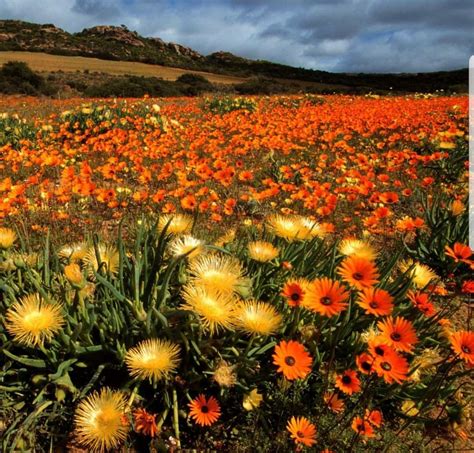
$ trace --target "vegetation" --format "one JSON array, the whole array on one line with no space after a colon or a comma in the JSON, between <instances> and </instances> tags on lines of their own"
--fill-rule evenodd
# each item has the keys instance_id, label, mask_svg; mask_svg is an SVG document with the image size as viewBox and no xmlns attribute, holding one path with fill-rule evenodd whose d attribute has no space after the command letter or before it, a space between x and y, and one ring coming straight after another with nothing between
<instances>
[{"instance_id":1,"label":"vegetation","mask_svg":"<svg viewBox=\"0 0 474 453\"><path fill-rule=\"evenodd\" d=\"M472 250L468 246L467 172L468 98L426 95L381 97L373 94L365 96L287 96L104 100L56 100L7 96L0 99L1 118L0 175L0 439L2 451L104 450L175 451L188 449L244 452L333 451L376 452L469 450L474 342L468 303L474 291ZM190 75L175 83L189 86L206 84L199 78Z\"/></svg>"}]
</instances>

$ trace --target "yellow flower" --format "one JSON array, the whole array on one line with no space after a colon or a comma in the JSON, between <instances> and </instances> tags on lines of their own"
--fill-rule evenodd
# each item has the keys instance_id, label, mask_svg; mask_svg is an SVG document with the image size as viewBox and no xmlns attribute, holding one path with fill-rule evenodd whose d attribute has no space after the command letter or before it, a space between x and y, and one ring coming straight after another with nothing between
<instances>
[{"instance_id":1,"label":"yellow flower","mask_svg":"<svg viewBox=\"0 0 474 453\"><path fill-rule=\"evenodd\" d=\"M199 318L205 330L209 330L211 334L221 329L228 329L232 328L235 299L233 295L220 292L213 289L200 286L194 286L188 285L184 288L183 297L185 304L181 305L181 309L193 311Z\"/></svg>"},{"instance_id":2,"label":"yellow flower","mask_svg":"<svg viewBox=\"0 0 474 453\"><path fill-rule=\"evenodd\" d=\"M158 226L158 231L162 232L168 223L167 231L166 229L167 234L175 234L173 235L182 234L189 234L191 231L193 223L193 220L191 216L180 214L173 214L169 215L164 215L159 219Z\"/></svg>"},{"instance_id":3,"label":"yellow flower","mask_svg":"<svg viewBox=\"0 0 474 453\"><path fill-rule=\"evenodd\" d=\"M401 409L404 414L411 417L414 417L419 414L419 411L417 407L415 402L411 400L407 400L402 404Z\"/></svg>"},{"instance_id":4,"label":"yellow flower","mask_svg":"<svg viewBox=\"0 0 474 453\"><path fill-rule=\"evenodd\" d=\"M272 244L268 242L262 241L255 241L250 243L249 243L248 247L249 253L250 258L260 262L267 262L272 260L278 256L279 250Z\"/></svg>"},{"instance_id":5,"label":"yellow flower","mask_svg":"<svg viewBox=\"0 0 474 453\"><path fill-rule=\"evenodd\" d=\"M242 302L238 304L235 315L235 324L238 329L250 334L261 335L269 335L276 332L280 326L282 321L282 317L273 306L267 303L253 300Z\"/></svg>"},{"instance_id":6,"label":"yellow flower","mask_svg":"<svg viewBox=\"0 0 474 453\"><path fill-rule=\"evenodd\" d=\"M270 230L277 236L285 239L290 242L297 240L305 240L311 238L311 229L308 224L305 225L303 218L299 216L291 216L273 215L268 218L266 222Z\"/></svg>"},{"instance_id":7,"label":"yellow flower","mask_svg":"<svg viewBox=\"0 0 474 453\"><path fill-rule=\"evenodd\" d=\"M214 381L218 383L219 386L224 387L231 387L235 385L237 378L235 371L235 365L229 365L226 361L222 360L214 371L213 377Z\"/></svg>"},{"instance_id":8,"label":"yellow flower","mask_svg":"<svg viewBox=\"0 0 474 453\"><path fill-rule=\"evenodd\" d=\"M440 148L443 149L454 149L456 148L456 144L452 142L440 142L439 145Z\"/></svg>"},{"instance_id":9,"label":"yellow flower","mask_svg":"<svg viewBox=\"0 0 474 453\"><path fill-rule=\"evenodd\" d=\"M87 254L89 247L86 243L76 243L71 245L66 245L61 248L58 253L58 257L69 260L70 263L82 261Z\"/></svg>"},{"instance_id":10,"label":"yellow flower","mask_svg":"<svg viewBox=\"0 0 474 453\"><path fill-rule=\"evenodd\" d=\"M327 231L325 227L322 226L317 222L311 219L306 217L301 217L301 221L304 227L308 229L308 233L311 238L316 237L321 237L321 238L327 235Z\"/></svg>"},{"instance_id":11,"label":"yellow flower","mask_svg":"<svg viewBox=\"0 0 474 453\"><path fill-rule=\"evenodd\" d=\"M104 452L111 449L116 448L125 441L129 430L129 423L126 417L126 399L124 394L104 387L99 393L95 392L80 403L76 411L75 420L75 433L80 443L91 451L98 452Z\"/></svg>"},{"instance_id":12,"label":"yellow flower","mask_svg":"<svg viewBox=\"0 0 474 453\"><path fill-rule=\"evenodd\" d=\"M339 248L340 253L345 256L354 256L374 261L377 257L377 253L375 249L366 241L355 239L345 239L340 243Z\"/></svg>"},{"instance_id":13,"label":"yellow flower","mask_svg":"<svg viewBox=\"0 0 474 453\"><path fill-rule=\"evenodd\" d=\"M101 269L104 269L108 272L115 275L118 271L120 258L119 257L119 253L114 247L102 244L98 244L98 250L100 259L100 263L99 261L94 246L92 246L88 249L87 253L83 259L83 261L91 276L93 275L93 271L97 272Z\"/></svg>"},{"instance_id":14,"label":"yellow flower","mask_svg":"<svg viewBox=\"0 0 474 453\"><path fill-rule=\"evenodd\" d=\"M263 399L263 395L259 394L257 389L253 389L251 392L244 396L243 403L243 407L248 411L254 410L255 409L259 407Z\"/></svg>"},{"instance_id":15,"label":"yellow flower","mask_svg":"<svg viewBox=\"0 0 474 453\"><path fill-rule=\"evenodd\" d=\"M76 263L72 263L70 264L65 266L64 269L64 273L67 279L71 284L72 285L78 287L82 287L85 282L84 279L80 266Z\"/></svg>"},{"instance_id":16,"label":"yellow flower","mask_svg":"<svg viewBox=\"0 0 474 453\"><path fill-rule=\"evenodd\" d=\"M414 263L414 266L411 271L410 275L412 280L416 287L423 288L429 284L433 280L439 278L433 270L427 266L418 262L414 262L411 260L407 260L400 263L400 268L403 272L407 272Z\"/></svg>"},{"instance_id":17,"label":"yellow flower","mask_svg":"<svg viewBox=\"0 0 474 453\"><path fill-rule=\"evenodd\" d=\"M235 240L236 235L236 231L233 229L231 229L223 235L218 238L215 243L215 245L221 247Z\"/></svg>"},{"instance_id":18,"label":"yellow flower","mask_svg":"<svg viewBox=\"0 0 474 453\"><path fill-rule=\"evenodd\" d=\"M157 381L161 379L166 379L177 367L179 363L179 346L167 340L153 339L149 339L139 343L138 345L126 352L125 361L132 377L143 380L147 379L151 381Z\"/></svg>"},{"instance_id":19,"label":"yellow flower","mask_svg":"<svg viewBox=\"0 0 474 453\"><path fill-rule=\"evenodd\" d=\"M195 258L201 254L204 250L204 242L189 235L184 235L176 238L171 242L169 246L171 254L177 257L190 253L186 257L190 260Z\"/></svg>"},{"instance_id":20,"label":"yellow flower","mask_svg":"<svg viewBox=\"0 0 474 453\"><path fill-rule=\"evenodd\" d=\"M59 331L64 323L64 319L61 310L61 305L56 303L50 303L43 300L39 294L32 294L22 298L20 302L16 302L13 306L8 309L6 315L6 328L8 332L14 336L14 340L28 346L42 346L45 340L50 341L54 334Z\"/></svg>"},{"instance_id":21,"label":"yellow flower","mask_svg":"<svg viewBox=\"0 0 474 453\"><path fill-rule=\"evenodd\" d=\"M8 249L12 246L15 241L17 237L16 232L9 228L0 227L0 249Z\"/></svg>"},{"instance_id":22,"label":"yellow flower","mask_svg":"<svg viewBox=\"0 0 474 453\"><path fill-rule=\"evenodd\" d=\"M197 286L203 286L208 289L213 291L217 291L225 294L229 294L233 292L242 293L249 290L250 284L249 279L244 277L244 271L242 265L236 258L225 255L210 254L201 256L191 262L189 266L189 270L193 277L193 283Z\"/></svg>"}]
</instances>

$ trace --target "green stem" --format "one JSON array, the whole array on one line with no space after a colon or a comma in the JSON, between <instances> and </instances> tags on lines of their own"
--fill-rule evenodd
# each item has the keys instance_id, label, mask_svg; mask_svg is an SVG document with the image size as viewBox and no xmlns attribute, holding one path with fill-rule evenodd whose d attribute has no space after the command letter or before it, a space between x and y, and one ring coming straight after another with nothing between
<instances>
[{"instance_id":1,"label":"green stem","mask_svg":"<svg viewBox=\"0 0 474 453\"><path fill-rule=\"evenodd\" d=\"M175 434L178 449L179 448L181 448L180 440L179 423L179 412L177 394L176 389L173 389L172 396L173 394L173 426Z\"/></svg>"}]
</instances>

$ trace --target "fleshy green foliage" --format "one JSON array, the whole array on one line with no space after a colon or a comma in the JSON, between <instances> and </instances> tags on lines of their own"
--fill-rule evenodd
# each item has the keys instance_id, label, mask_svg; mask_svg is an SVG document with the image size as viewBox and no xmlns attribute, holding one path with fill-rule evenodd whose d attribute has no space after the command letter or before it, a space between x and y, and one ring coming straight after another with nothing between
<instances>
[{"instance_id":1,"label":"fleshy green foliage","mask_svg":"<svg viewBox=\"0 0 474 453\"><path fill-rule=\"evenodd\" d=\"M257 108L257 103L253 100L249 98L233 97L226 97L222 98L214 98L210 99L206 98L204 102L203 108L215 114L223 114L238 110L250 112L254 112Z\"/></svg>"},{"instance_id":2,"label":"fleshy green foliage","mask_svg":"<svg viewBox=\"0 0 474 453\"><path fill-rule=\"evenodd\" d=\"M36 133L37 131L33 124L17 117L18 116L10 116L7 114L0 115L0 147L10 143L14 148L18 148L21 144L22 141L31 141L35 139Z\"/></svg>"}]
</instances>

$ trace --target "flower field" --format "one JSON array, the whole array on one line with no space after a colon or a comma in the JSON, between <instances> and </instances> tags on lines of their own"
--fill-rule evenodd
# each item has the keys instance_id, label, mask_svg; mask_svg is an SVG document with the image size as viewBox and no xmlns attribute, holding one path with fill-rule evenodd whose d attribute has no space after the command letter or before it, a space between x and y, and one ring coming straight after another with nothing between
<instances>
[{"instance_id":1,"label":"flower field","mask_svg":"<svg viewBox=\"0 0 474 453\"><path fill-rule=\"evenodd\" d=\"M150 99L57 101L7 97L0 99L0 390L1 394L0 433L3 451L165 451L286 452L291 451L346 452L449 451L472 447L470 416L474 346L470 301L474 292L474 256L468 245L468 97L412 96L305 96Z\"/></svg>"}]
</instances>

